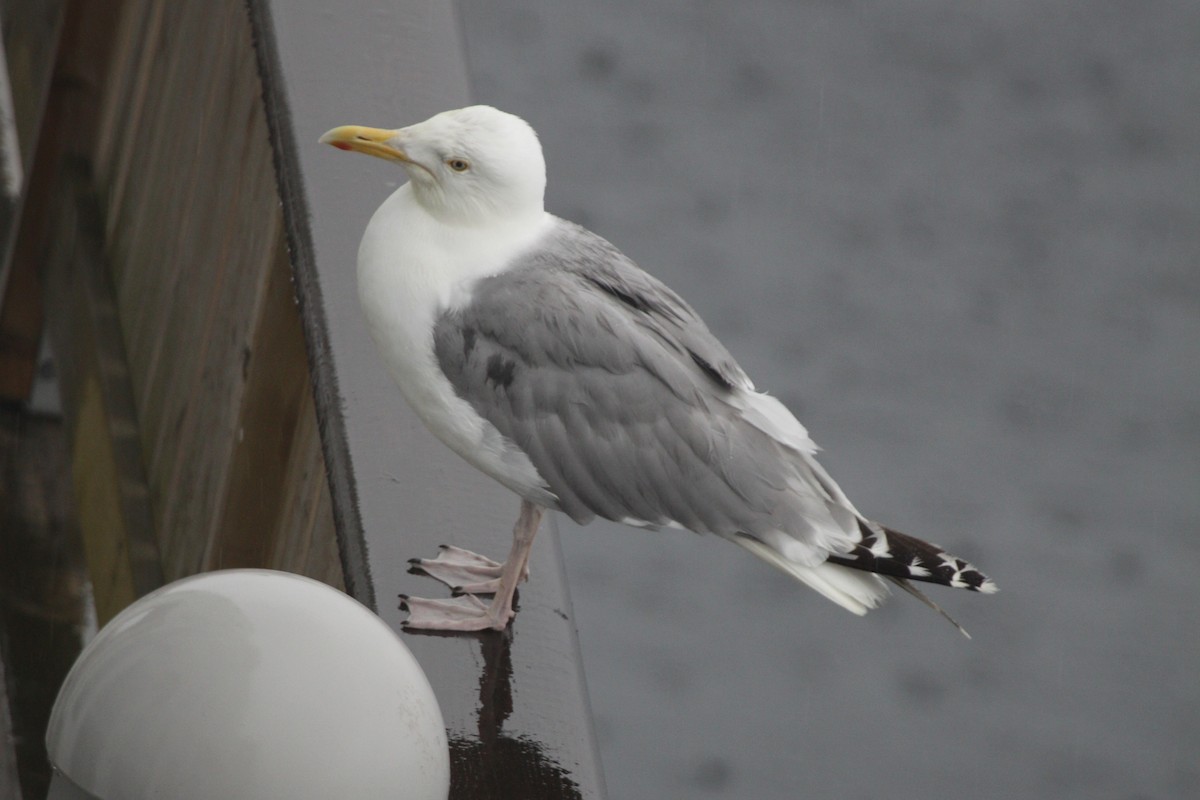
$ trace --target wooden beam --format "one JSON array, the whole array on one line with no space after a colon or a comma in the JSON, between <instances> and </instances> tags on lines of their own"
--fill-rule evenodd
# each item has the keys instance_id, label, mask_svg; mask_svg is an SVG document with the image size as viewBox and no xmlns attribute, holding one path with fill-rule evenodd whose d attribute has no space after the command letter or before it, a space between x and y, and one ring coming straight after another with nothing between
<instances>
[{"instance_id":1,"label":"wooden beam","mask_svg":"<svg viewBox=\"0 0 1200 800\"><path fill-rule=\"evenodd\" d=\"M103 225L88 166L115 24L114 7L75 1L66 4L51 85L37 144L13 259L13 272L30 270L37 277L46 311L47 327L56 356L71 445L71 455L80 522L95 589L98 614L102 623L135 597L157 588L162 581L122 335L117 319L115 297L103 249Z\"/></svg>"},{"instance_id":2,"label":"wooden beam","mask_svg":"<svg viewBox=\"0 0 1200 800\"><path fill-rule=\"evenodd\" d=\"M52 345L58 355L59 371L67 415L78 520L93 587L98 620L103 624L132 601L162 585L163 580L128 366L117 314L115 293L102 251L102 221L90 177L83 162L73 158L64 165L58 191L53 244L47 252L44 274Z\"/></svg>"}]
</instances>

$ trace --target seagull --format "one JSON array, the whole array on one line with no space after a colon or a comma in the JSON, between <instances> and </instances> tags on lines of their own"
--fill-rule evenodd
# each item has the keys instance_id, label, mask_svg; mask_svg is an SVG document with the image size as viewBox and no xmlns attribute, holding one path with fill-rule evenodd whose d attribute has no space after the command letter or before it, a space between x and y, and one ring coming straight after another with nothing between
<instances>
[{"instance_id":1,"label":"seagull","mask_svg":"<svg viewBox=\"0 0 1200 800\"><path fill-rule=\"evenodd\" d=\"M545 164L537 134L524 119L485 105L446 111L409 127L388 130L347 124L326 132L319 142L395 162L409 179L374 212L359 246L357 269L359 298L371 336L406 400L431 432L458 455L517 494L522 499L508 558L502 563L460 548L444 546L434 559L413 559L415 567L455 589L450 600L401 596L408 629L471 631L506 628L515 615L513 599L518 583L527 578L530 548L545 510L560 511L582 525L598 516L643 528L681 528L730 540L856 615L863 615L887 596L889 580L950 617L909 583L920 580L990 594L997 586L974 566L928 543L863 517L815 457L818 449L801 423L775 398L759 391L690 305L598 235L544 210Z\"/></svg>"}]
</instances>

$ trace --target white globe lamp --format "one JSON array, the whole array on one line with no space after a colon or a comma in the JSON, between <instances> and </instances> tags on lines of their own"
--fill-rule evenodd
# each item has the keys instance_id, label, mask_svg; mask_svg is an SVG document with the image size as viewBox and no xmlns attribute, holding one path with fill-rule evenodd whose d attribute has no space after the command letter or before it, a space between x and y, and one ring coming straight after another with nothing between
<instances>
[{"instance_id":1,"label":"white globe lamp","mask_svg":"<svg viewBox=\"0 0 1200 800\"><path fill-rule=\"evenodd\" d=\"M202 574L175 582L135 602L106 625L80 655L59 693L48 727L47 746L55 774L49 797L112 800L270 798L386 797L445 800L449 790L449 754L442 716L426 676L404 644L376 615L344 594L318 582L292 574L261 570L234 570Z\"/></svg>"}]
</instances>

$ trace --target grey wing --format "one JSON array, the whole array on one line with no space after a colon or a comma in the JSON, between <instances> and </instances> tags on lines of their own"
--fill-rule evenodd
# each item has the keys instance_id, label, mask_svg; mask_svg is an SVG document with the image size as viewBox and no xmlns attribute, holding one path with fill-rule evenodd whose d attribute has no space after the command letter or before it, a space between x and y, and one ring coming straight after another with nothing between
<instances>
[{"instance_id":1,"label":"grey wing","mask_svg":"<svg viewBox=\"0 0 1200 800\"><path fill-rule=\"evenodd\" d=\"M666 339L670 349L681 350L711 378L729 388L754 389L753 384L725 347L710 331L690 305L666 285L638 267L608 241L575 224L560 220L550 246L528 256L529 265L563 270L582 279L625 306L628 311L637 313L655 335Z\"/></svg>"},{"instance_id":2,"label":"grey wing","mask_svg":"<svg viewBox=\"0 0 1200 800\"><path fill-rule=\"evenodd\" d=\"M595 516L646 525L677 524L693 530L728 535L784 531L809 541L814 517L828 519L828 499L812 480L803 480L804 463L777 441L743 419L731 395L751 387L742 370L686 304L596 236L571 225L507 272L480 281L466 307L442 314L434 330L436 359L459 395L529 457L567 514L581 523Z\"/></svg>"}]
</instances>

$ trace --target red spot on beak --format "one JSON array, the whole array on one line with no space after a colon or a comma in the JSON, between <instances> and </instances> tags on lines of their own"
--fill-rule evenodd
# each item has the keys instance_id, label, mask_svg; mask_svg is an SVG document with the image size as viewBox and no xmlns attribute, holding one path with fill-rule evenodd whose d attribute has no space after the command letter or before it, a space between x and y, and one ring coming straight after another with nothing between
<instances>
[{"instance_id":1,"label":"red spot on beak","mask_svg":"<svg viewBox=\"0 0 1200 800\"><path fill-rule=\"evenodd\" d=\"M342 142L332 142L331 144L336 148L340 150L348 151L352 149L350 145L346 143Z\"/></svg>"}]
</instances>

